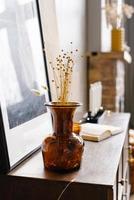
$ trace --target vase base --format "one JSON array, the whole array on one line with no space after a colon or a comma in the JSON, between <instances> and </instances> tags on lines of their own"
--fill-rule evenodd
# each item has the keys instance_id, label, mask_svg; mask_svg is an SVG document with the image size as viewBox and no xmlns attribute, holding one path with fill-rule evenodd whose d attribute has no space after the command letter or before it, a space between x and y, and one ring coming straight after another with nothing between
<instances>
[{"instance_id":1,"label":"vase base","mask_svg":"<svg viewBox=\"0 0 134 200\"><path fill-rule=\"evenodd\" d=\"M81 160L84 147L84 144L82 139L80 136L73 133L70 136L67 140L61 141L63 142L59 144L59 142L55 136L50 136L45 139L42 146L42 152L44 164L45 168L55 171L68 171L80 168Z\"/></svg>"},{"instance_id":2,"label":"vase base","mask_svg":"<svg viewBox=\"0 0 134 200\"><path fill-rule=\"evenodd\" d=\"M77 166L73 168L66 169L54 167L46 167L45 165L45 168L46 170L55 172L60 173L64 173L62 174L67 173L69 173L73 171L76 171L80 169L80 165Z\"/></svg>"}]
</instances>

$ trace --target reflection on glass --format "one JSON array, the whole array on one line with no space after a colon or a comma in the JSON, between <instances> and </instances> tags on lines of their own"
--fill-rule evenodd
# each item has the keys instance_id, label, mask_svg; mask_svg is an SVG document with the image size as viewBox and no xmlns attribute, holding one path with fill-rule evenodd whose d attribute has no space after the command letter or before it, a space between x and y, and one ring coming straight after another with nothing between
<instances>
[{"instance_id":1,"label":"reflection on glass","mask_svg":"<svg viewBox=\"0 0 134 200\"><path fill-rule=\"evenodd\" d=\"M5 5L4 0L0 0L0 13L4 12L5 9Z\"/></svg>"},{"instance_id":2,"label":"reflection on glass","mask_svg":"<svg viewBox=\"0 0 134 200\"><path fill-rule=\"evenodd\" d=\"M2 21L2 24L0 24L0 61L0 82L4 97L6 102L8 115L9 123L10 128L13 128L36 117L45 112L44 104L45 96L37 97L30 90L34 88L37 89L43 84L45 80L44 69L44 65L40 38L38 21L37 17L35 1L22 1L27 2L26 6L21 5L18 4L18 0L5 0L8 9L7 13L5 7L5 13L0 14L0 21Z\"/></svg>"},{"instance_id":3,"label":"reflection on glass","mask_svg":"<svg viewBox=\"0 0 134 200\"><path fill-rule=\"evenodd\" d=\"M33 66L35 73L36 78L34 79L36 79L39 84L40 80L43 80L41 81L45 80L45 77L43 72L42 74L43 69L42 68L43 57L40 57L40 51L38 50L42 49L41 42L40 43L40 38L38 37L40 33L39 32L38 26L38 22L37 18L32 18L34 19L30 19L26 21L26 25L27 35L28 35L30 44L33 57L33 64L34 62ZM38 85L38 88L39 86L41 91L41 85ZM35 39L36 37L36 41ZM43 82L42 83L43 85Z\"/></svg>"},{"instance_id":4,"label":"reflection on glass","mask_svg":"<svg viewBox=\"0 0 134 200\"><path fill-rule=\"evenodd\" d=\"M34 0L17 0L17 1L19 5L23 5L28 3Z\"/></svg>"},{"instance_id":5,"label":"reflection on glass","mask_svg":"<svg viewBox=\"0 0 134 200\"><path fill-rule=\"evenodd\" d=\"M5 28L0 30L0 53L1 57L0 59L2 64L0 64L0 70L1 74L0 76L2 91L4 91L4 96L9 105L13 105L15 103L13 102L19 103L22 99L22 97L18 81L16 72L14 67L14 63L13 62L11 53L9 44L8 39L7 29ZM17 94L17 99L16 97L16 93L15 95L14 91L18 91Z\"/></svg>"}]
</instances>

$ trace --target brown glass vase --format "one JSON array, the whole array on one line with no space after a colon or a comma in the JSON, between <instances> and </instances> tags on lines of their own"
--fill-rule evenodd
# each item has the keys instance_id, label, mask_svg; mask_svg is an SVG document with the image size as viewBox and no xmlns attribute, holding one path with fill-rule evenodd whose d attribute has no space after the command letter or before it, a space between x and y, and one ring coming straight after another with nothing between
<instances>
[{"instance_id":1,"label":"brown glass vase","mask_svg":"<svg viewBox=\"0 0 134 200\"><path fill-rule=\"evenodd\" d=\"M45 168L49 169L50 170L62 171L66 171L74 169L81 167L80 166L83 150L83 141L81 137L79 135L72 132L73 126L73 118L74 112L77 107L81 105L80 103L74 102L70 102L62 104L63 103L56 102L52 102L50 103L46 103L45 105L50 108L51 114L52 112L53 122L53 131L54 131L52 136L48 137L43 141L42 148L43 159Z\"/></svg>"}]
</instances>

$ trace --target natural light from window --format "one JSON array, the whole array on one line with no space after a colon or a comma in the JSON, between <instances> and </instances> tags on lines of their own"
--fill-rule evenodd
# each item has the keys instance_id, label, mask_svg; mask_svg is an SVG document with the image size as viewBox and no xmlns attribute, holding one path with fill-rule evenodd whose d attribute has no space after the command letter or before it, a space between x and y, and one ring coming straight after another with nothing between
<instances>
[{"instance_id":1,"label":"natural light from window","mask_svg":"<svg viewBox=\"0 0 134 200\"><path fill-rule=\"evenodd\" d=\"M23 5L31 2L34 0L17 0L19 5Z\"/></svg>"},{"instance_id":2,"label":"natural light from window","mask_svg":"<svg viewBox=\"0 0 134 200\"><path fill-rule=\"evenodd\" d=\"M33 67L35 72L36 78L37 83L40 90L42 89L41 85L43 85L45 80L45 76L43 72L44 70L44 66L42 65L43 61L43 57L40 56L42 52L41 51L42 48L40 38L39 36L40 34L38 26L39 26L38 23L38 19L36 18L32 18L34 19L30 19L26 21L26 28L29 40L32 53L33 63L34 63L32 67Z\"/></svg>"},{"instance_id":3,"label":"natural light from window","mask_svg":"<svg viewBox=\"0 0 134 200\"><path fill-rule=\"evenodd\" d=\"M4 12L5 8L5 1L4 0L0 0L0 13Z\"/></svg>"},{"instance_id":4,"label":"natural light from window","mask_svg":"<svg viewBox=\"0 0 134 200\"><path fill-rule=\"evenodd\" d=\"M0 63L1 61L0 67L1 79L3 80L2 83L2 87L4 92L4 96L9 105L11 105L15 102L20 102L22 98L21 93L19 93L20 89L19 88L18 80L16 74L15 67L14 69L14 64L12 58L11 52L11 48L9 43L7 29L5 28L0 30ZM18 91L17 94L17 100L16 97L16 93L12 92L14 91Z\"/></svg>"}]
</instances>

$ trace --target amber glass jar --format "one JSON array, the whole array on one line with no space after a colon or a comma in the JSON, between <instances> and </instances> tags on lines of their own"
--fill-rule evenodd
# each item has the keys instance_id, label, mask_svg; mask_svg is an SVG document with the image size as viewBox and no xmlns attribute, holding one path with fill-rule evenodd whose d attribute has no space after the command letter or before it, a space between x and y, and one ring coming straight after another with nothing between
<instances>
[{"instance_id":1,"label":"amber glass jar","mask_svg":"<svg viewBox=\"0 0 134 200\"><path fill-rule=\"evenodd\" d=\"M113 28L111 32L111 50L114 51L119 51L120 52L124 50L124 46L125 36L125 32L124 28Z\"/></svg>"},{"instance_id":2,"label":"amber glass jar","mask_svg":"<svg viewBox=\"0 0 134 200\"><path fill-rule=\"evenodd\" d=\"M69 170L75 169L80 167L81 160L83 151L83 141L81 137L79 135L72 132L73 128L73 117L75 109L79 106L80 106L80 104L76 102L70 102L62 104L63 103L56 102L52 102L50 103L46 103L45 105L50 108L52 114L53 120L53 131L54 131L52 136L46 138L43 142L42 147L42 151L44 163L44 165L47 169L60 171Z\"/></svg>"}]
</instances>

